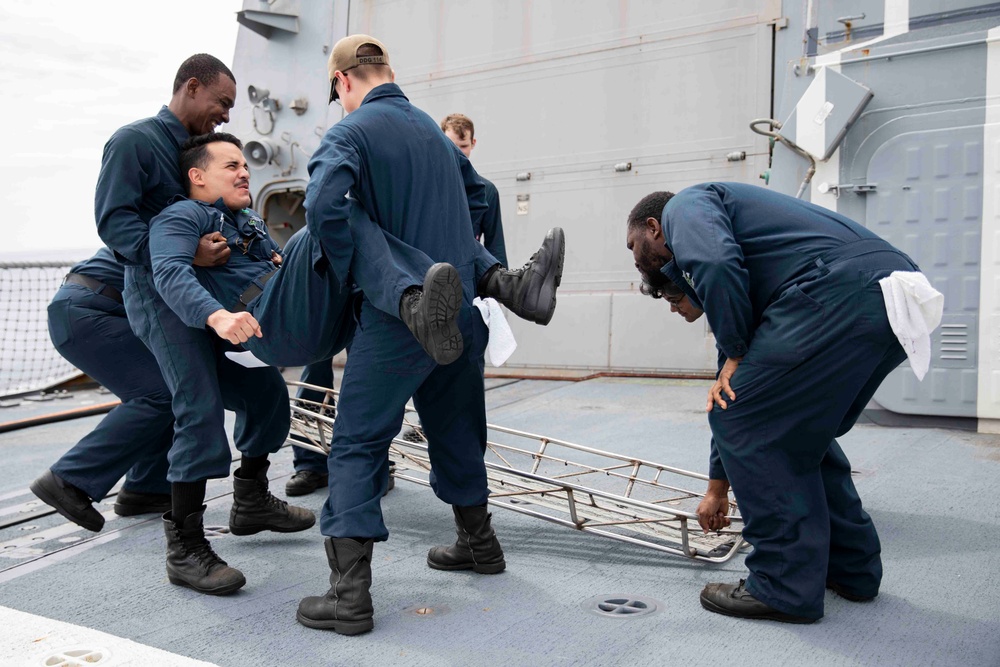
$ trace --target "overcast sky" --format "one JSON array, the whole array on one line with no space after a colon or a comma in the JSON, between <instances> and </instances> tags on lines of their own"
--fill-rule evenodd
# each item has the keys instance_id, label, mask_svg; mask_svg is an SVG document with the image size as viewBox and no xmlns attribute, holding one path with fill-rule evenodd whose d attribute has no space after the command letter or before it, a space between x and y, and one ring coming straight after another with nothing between
<instances>
[{"instance_id":1,"label":"overcast sky","mask_svg":"<svg viewBox=\"0 0 1000 667\"><path fill-rule=\"evenodd\" d=\"M0 122L2 126L0 160L0 217L4 240L0 252L6 258L15 253L43 259L46 252L80 248L80 260L101 245L94 221L93 201L103 145L117 128L138 119L154 115L170 98L173 78L180 63L194 53L207 52L232 65L238 26L234 14L242 8L242 0L102 0L95 2L76 0L4 0L0 5Z\"/></svg>"}]
</instances>

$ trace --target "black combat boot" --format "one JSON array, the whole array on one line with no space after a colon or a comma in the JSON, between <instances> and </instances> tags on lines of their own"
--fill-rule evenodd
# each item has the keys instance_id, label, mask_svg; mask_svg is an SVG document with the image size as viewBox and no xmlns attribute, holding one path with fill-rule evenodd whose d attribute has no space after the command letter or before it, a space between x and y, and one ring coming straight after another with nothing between
<instances>
[{"instance_id":1,"label":"black combat boot","mask_svg":"<svg viewBox=\"0 0 1000 667\"><path fill-rule=\"evenodd\" d=\"M98 532L102 529L106 519L92 504L92 500L85 492L64 480L51 470L47 470L43 475L31 483L29 487L32 492L45 503L56 509L59 514L87 530Z\"/></svg>"},{"instance_id":2,"label":"black combat boot","mask_svg":"<svg viewBox=\"0 0 1000 667\"><path fill-rule=\"evenodd\" d=\"M290 505L272 495L269 490L267 474L269 461L253 479L244 479L240 477L240 470L235 471L233 478L234 500L230 516L230 529L233 535L251 535L265 530L286 533L305 530L315 525L315 515L307 509Z\"/></svg>"},{"instance_id":3,"label":"black combat boot","mask_svg":"<svg viewBox=\"0 0 1000 667\"><path fill-rule=\"evenodd\" d=\"M309 494L319 489L326 489L328 485L328 474L309 470L297 471L286 483L285 488L286 495L291 496L300 496Z\"/></svg>"},{"instance_id":4,"label":"black combat boot","mask_svg":"<svg viewBox=\"0 0 1000 667\"><path fill-rule=\"evenodd\" d=\"M517 316L541 325L547 325L553 316L556 305L556 291L561 282L565 251L564 231L560 228L552 228L547 234L540 248L521 269L510 270L497 266L487 272L479 281L478 290L480 297L492 297L509 309Z\"/></svg>"},{"instance_id":5,"label":"black combat boot","mask_svg":"<svg viewBox=\"0 0 1000 667\"><path fill-rule=\"evenodd\" d=\"M246 579L240 571L231 567L215 554L204 534L203 523L204 505L200 511L187 516L181 525L174 523L171 511L163 515L163 523L167 541L167 557L166 568L169 581L175 585L186 586L199 592L211 595L223 595L231 593L245 585Z\"/></svg>"},{"instance_id":6,"label":"black combat boot","mask_svg":"<svg viewBox=\"0 0 1000 667\"><path fill-rule=\"evenodd\" d=\"M305 597L300 602L296 617L299 623L314 629L331 629L342 635L355 635L369 631L374 627L372 599L370 593L372 577L371 565L373 541L369 539L362 544L351 538L327 538L324 543L331 572L330 579L331 586L325 595Z\"/></svg>"},{"instance_id":7,"label":"black combat boot","mask_svg":"<svg viewBox=\"0 0 1000 667\"><path fill-rule=\"evenodd\" d=\"M400 301L400 318L427 353L439 364L444 365L452 363L460 357L464 348L463 338L456 321L462 301L462 288L460 276L452 265L445 263L436 263L428 271L424 280L423 288L411 287L404 292Z\"/></svg>"},{"instance_id":8,"label":"black combat boot","mask_svg":"<svg viewBox=\"0 0 1000 667\"><path fill-rule=\"evenodd\" d=\"M441 570L462 570L471 569L478 574L494 574L502 572L505 568L503 551L491 526L491 515L485 506L462 507L453 506L456 525L457 539L456 543L450 546L441 546L430 549L426 560L431 568Z\"/></svg>"}]
</instances>

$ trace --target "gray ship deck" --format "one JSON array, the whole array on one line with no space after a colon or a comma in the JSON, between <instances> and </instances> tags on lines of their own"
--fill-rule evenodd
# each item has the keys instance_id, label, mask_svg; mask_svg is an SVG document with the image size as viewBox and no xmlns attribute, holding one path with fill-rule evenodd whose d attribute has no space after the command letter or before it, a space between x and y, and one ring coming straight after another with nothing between
<instances>
[{"instance_id":1,"label":"gray ship deck","mask_svg":"<svg viewBox=\"0 0 1000 667\"><path fill-rule=\"evenodd\" d=\"M220 665L572 665L607 663L783 665L1000 665L1000 509L1000 437L926 426L860 424L841 441L856 470L859 490L881 533L885 574L881 595L871 604L854 604L828 593L825 618L810 627L737 620L702 611L697 594L710 581L735 581L743 575L742 555L718 567L581 533L500 509L493 514L505 550L509 569L496 577L440 572L425 567L426 549L453 539L451 512L425 488L401 481L382 503L392 537L375 548L373 592L377 625L372 633L353 638L304 628L293 620L299 598L325 591L328 573L318 528L292 535L220 536L213 541L219 554L247 574L248 586L230 597L207 597L168 584L164 570L164 537L158 517L120 518L105 500L107 526L95 536L53 514L34 518L29 483L99 420L93 417L0 435L5 474L0 482L0 665L42 665L56 650L105 648L104 665L188 665L203 661ZM707 470L708 425L702 407L707 383L698 380L598 379L579 382L489 380L489 421L696 471ZM648 615L602 616L588 605L598 596L652 599L657 609ZM89 390L53 404L25 404L0 411L0 422L109 399ZM210 482L207 525L226 525L232 489L227 481ZM291 451L276 454L270 473L278 496L291 472ZM318 492L297 501L318 512L324 499Z\"/></svg>"}]
</instances>

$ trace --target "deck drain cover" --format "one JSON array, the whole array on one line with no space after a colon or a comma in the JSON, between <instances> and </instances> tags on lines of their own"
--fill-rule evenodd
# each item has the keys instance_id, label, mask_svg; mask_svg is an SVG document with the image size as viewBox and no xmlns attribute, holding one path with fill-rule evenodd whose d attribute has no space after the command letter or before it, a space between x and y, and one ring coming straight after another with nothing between
<instances>
[{"instance_id":1,"label":"deck drain cover","mask_svg":"<svg viewBox=\"0 0 1000 667\"><path fill-rule=\"evenodd\" d=\"M86 648L78 647L58 651L46 657L40 664L46 667L86 667L91 665L106 664L112 654L105 648Z\"/></svg>"},{"instance_id":2,"label":"deck drain cover","mask_svg":"<svg viewBox=\"0 0 1000 667\"><path fill-rule=\"evenodd\" d=\"M660 603L654 599L642 596L618 594L614 595L601 595L590 599L583 603L583 608L599 615L620 618L632 618L646 615L656 612L660 607Z\"/></svg>"}]
</instances>

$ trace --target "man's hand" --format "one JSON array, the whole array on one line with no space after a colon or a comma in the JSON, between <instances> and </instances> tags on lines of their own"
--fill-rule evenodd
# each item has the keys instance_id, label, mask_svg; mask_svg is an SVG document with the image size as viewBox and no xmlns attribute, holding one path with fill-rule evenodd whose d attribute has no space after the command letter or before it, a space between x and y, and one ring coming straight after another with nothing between
<instances>
[{"instance_id":1,"label":"man's hand","mask_svg":"<svg viewBox=\"0 0 1000 667\"><path fill-rule=\"evenodd\" d=\"M207 324L222 338L234 344L245 343L251 336L263 337L258 323L254 317L247 312L231 313L223 308L212 313L207 320Z\"/></svg>"},{"instance_id":2,"label":"man's hand","mask_svg":"<svg viewBox=\"0 0 1000 667\"><path fill-rule=\"evenodd\" d=\"M713 408L714 404L718 404L724 411L728 407L724 396L728 396L730 400L735 400L736 396L730 385L730 381L737 369L742 357L738 358L728 358L719 374L717 379L713 386L709 389L706 411L710 413Z\"/></svg>"},{"instance_id":3,"label":"man's hand","mask_svg":"<svg viewBox=\"0 0 1000 667\"><path fill-rule=\"evenodd\" d=\"M224 236L219 232L212 232L201 237L199 241L195 256L192 263L196 266L209 268L224 265L228 260L231 251Z\"/></svg>"},{"instance_id":4,"label":"man's hand","mask_svg":"<svg viewBox=\"0 0 1000 667\"><path fill-rule=\"evenodd\" d=\"M728 490L730 486L726 480L709 480L709 486L703 499L699 504L696 511L700 525L705 533L719 530L730 525L732 521L728 518L729 508Z\"/></svg>"},{"instance_id":5,"label":"man's hand","mask_svg":"<svg viewBox=\"0 0 1000 667\"><path fill-rule=\"evenodd\" d=\"M272 251L271 262L276 266L280 266L282 263L282 256L275 251Z\"/></svg>"}]
</instances>

